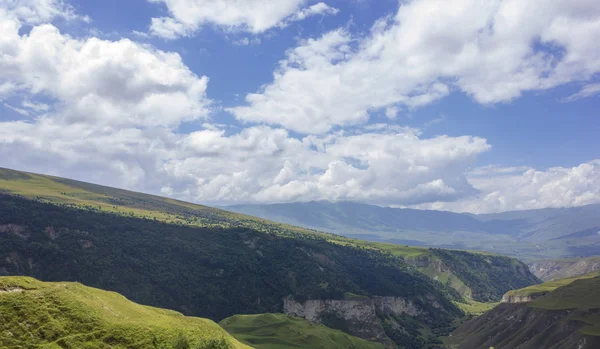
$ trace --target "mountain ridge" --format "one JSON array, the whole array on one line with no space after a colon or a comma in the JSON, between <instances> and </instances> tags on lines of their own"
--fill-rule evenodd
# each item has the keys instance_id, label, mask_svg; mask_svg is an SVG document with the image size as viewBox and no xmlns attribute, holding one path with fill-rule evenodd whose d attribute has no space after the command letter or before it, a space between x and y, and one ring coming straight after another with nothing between
<instances>
[{"instance_id":1,"label":"mountain ridge","mask_svg":"<svg viewBox=\"0 0 600 349\"><path fill-rule=\"evenodd\" d=\"M485 251L513 256L529 261L552 258L560 258L595 255L600 254L600 214L600 204L590 205L572 208L514 211L481 215L443 211L406 209L345 202L332 203L320 201L316 202L261 205L242 205L228 206L227 209L237 212L280 221L290 224L367 240L443 248Z\"/></svg>"}]
</instances>

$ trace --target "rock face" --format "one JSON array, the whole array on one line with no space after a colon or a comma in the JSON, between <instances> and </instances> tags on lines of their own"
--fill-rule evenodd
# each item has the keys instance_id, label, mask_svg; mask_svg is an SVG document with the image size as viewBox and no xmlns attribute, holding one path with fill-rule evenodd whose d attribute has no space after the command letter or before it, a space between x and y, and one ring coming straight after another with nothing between
<instances>
[{"instance_id":1,"label":"rock face","mask_svg":"<svg viewBox=\"0 0 600 349\"><path fill-rule=\"evenodd\" d=\"M532 302L536 297L530 296L526 296L512 295L506 294L508 295L503 296L501 303L506 303L515 304Z\"/></svg>"},{"instance_id":2,"label":"rock face","mask_svg":"<svg viewBox=\"0 0 600 349\"><path fill-rule=\"evenodd\" d=\"M540 261L529 264L530 271L543 281L548 281L565 278L569 278L594 272L600 270L600 257L589 257L591 258L579 259L557 260Z\"/></svg>"},{"instance_id":3,"label":"rock face","mask_svg":"<svg viewBox=\"0 0 600 349\"><path fill-rule=\"evenodd\" d=\"M416 316L420 314L419 309L410 301L397 297L377 297L369 298L365 297L360 299L350 300L308 300L304 302L298 302L291 298L285 298L284 303L284 313L288 315L303 318L309 321L324 324L334 328L343 329L355 336L368 340L380 342L390 348L394 346L393 342L386 334L378 314Z\"/></svg>"}]
</instances>

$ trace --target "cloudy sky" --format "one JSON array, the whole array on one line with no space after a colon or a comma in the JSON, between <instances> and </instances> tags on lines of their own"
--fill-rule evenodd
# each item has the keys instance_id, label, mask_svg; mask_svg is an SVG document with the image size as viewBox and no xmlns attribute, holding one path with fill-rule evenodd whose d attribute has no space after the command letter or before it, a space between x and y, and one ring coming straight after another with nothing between
<instances>
[{"instance_id":1,"label":"cloudy sky","mask_svg":"<svg viewBox=\"0 0 600 349\"><path fill-rule=\"evenodd\" d=\"M7 0L0 0L0 166L66 177L214 205L325 200L348 200L382 205L479 212L600 204L600 0L324 0Z\"/></svg>"}]
</instances>

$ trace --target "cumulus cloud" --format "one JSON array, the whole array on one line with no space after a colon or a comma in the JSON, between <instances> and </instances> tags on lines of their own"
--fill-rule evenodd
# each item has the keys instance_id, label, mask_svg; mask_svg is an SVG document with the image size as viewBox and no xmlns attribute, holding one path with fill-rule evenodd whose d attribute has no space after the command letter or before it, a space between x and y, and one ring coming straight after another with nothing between
<instances>
[{"instance_id":1,"label":"cumulus cloud","mask_svg":"<svg viewBox=\"0 0 600 349\"><path fill-rule=\"evenodd\" d=\"M304 0L247 0L243 1L233 0L148 0L154 3L163 3L170 12L170 17L153 18L150 29L151 34L167 39L173 39L184 36L191 36L204 25L215 25L231 30L245 31L255 34L262 33L274 27L284 27L293 22L303 20L311 16L320 15L337 14L338 10L321 2L306 8L300 8L308 1Z\"/></svg>"},{"instance_id":2,"label":"cumulus cloud","mask_svg":"<svg viewBox=\"0 0 600 349\"><path fill-rule=\"evenodd\" d=\"M76 39L62 33L50 23L36 26L26 35L19 35L20 21L6 12L3 19L0 13L0 25L3 29L3 38L0 42L0 85L11 85L10 93L17 98L24 95L23 108L39 112L47 111L50 106L30 100L39 97L52 100L57 112L55 117L60 117L67 123L90 123L98 125L147 127L154 126L176 126L182 121L195 120L206 116L210 102L206 97L208 78L197 76L186 67L178 54L165 52L124 39L117 41L107 41L96 38Z\"/></svg>"},{"instance_id":3,"label":"cumulus cloud","mask_svg":"<svg viewBox=\"0 0 600 349\"><path fill-rule=\"evenodd\" d=\"M280 202L302 200L358 200L375 203L415 204L432 201L453 200L473 192L463 174L479 155L490 148L485 139L470 136L421 138L419 130L384 124L369 125L351 132L341 131L326 135L293 136L286 129L263 126L252 126L233 133L226 132L223 127L206 120L200 130L187 134L177 133L177 126L186 121L206 118L211 101L206 98L207 78L197 76L186 67L179 56L128 40L109 41L92 37L79 40L64 34L51 24L36 25L27 33L19 32L24 22L12 13L3 12L0 22L5 34L1 40L0 77L4 92L20 102L23 111L36 116L26 120L0 122L0 165L37 172L44 172L133 189L165 194L188 200L219 203L246 202Z\"/></svg>"},{"instance_id":4,"label":"cumulus cloud","mask_svg":"<svg viewBox=\"0 0 600 349\"><path fill-rule=\"evenodd\" d=\"M448 136L424 137L419 130L387 124L360 125L352 129L326 133L332 126L364 123L370 110L381 109L392 120L403 109L427 104L450 93L453 88L465 89L462 74L439 74L439 69L461 71L458 57L448 61L448 67L434 66L432 57L453 48L451 37L427 42L448 43L433 54L404 32L403 23L412 19L410 12L401 19L380 20L368 38L358 40L343 29L331 32L318 39L308 40L289 52L274 81L261 93L248 96L249 106L232 110L243 121L278 124L306 134L299 136L281 127L252 125L234 132L209 120L211 101L206 95L208 78L194 74L178 55L124 39L118 41L71 37L47 22L62 15L55 11L64 7L61 1L38 1L39 10L32 1L31 13L13 7L0 9L0 97L2 103L27 116L24 120L0 122L0 166L46 173L214 204L322 200L352 200L376 204L425 207L484 212L512 209L579 205L598 201L600 159L571 169L554 167L543 172L528 168L485 167L466 174L480 155L492 148L485 139L473 136L452 137ZM555 61L539 83L552 85L577 71L584 80L595 67L577 54L569 60L578 63L559 69L563 61ZM398 35L416 55L395 60L404 49L402 45L389 46L389 39ZM202 128L188 134L178 133L178 127L185 121L202 120ZM419 9L417 0L403 6L399 12ZM435 37L448 29L442 25L431 34ZM428 28L414 37L427 39ZM551 34L560 37L560 28L553 28ZM593 11L587 11L587 19L595 18ZM44 9L45 4L52 4L54 10ZM470 32L470 22L461 31ZM29 31L22 30L25 25L33 26ZM297 13L298 5L288 13ZM563 51L562 60L570 56Z\"/></svg>"},{"instance_id":5,"label":"cumulus cloud","mask_svg":"<svg viewBox=\"0 0 600 349\"><path fill-rule=\"evenodd\" d=\"M425 208L442 209L455 211L481 213L499 212L511 210L537 209L551 207L555 208L580 206L590 204L600 203L600 160L594 160L572 168L558 167L541 170L520 167L514 168L497 166L475 169L468 177L469 183L481 193L467 199L460 200L453 202L426 204L418 207Z\"/></svg>"},{"instance_id":6,"label":"cumulus cloud","mask_svg":"<svg viewBox=\"0 0 600 349\"><path fill-rule=\"evenodd\" d=\"M56 18L62 18L68 20L78 19L88 22L90 19L86 16L81 16L77 14L72 6L61 0L0 0L0 9L4 9L6 12L10 13L24 23L31 25L49 22Z\"/></svg>"},{"instance_id":7,"label":"cumulus cloud","mask_svg":"<svg viewBox=\"0 0 600 349\"><path fill-rule=\"evenodd\" d=\"M356 36L344 29L335 30L317 38L303 41L295 48L290 50L275 72L273 82L246 96L246 105L227 109L241 121L275 123L299 132L326 132L333 127L361 123L367 121L370 113L394 106L419 107L443 98L455 90L461 91L480 103L487 104L510 101L527 91L545 90L565 83L592 79L600 70L600 18L600 2L593 0L538 0L532 1L510 0L412 0L401 5L395 16L378 21L366 37Z\"/></svg>"},{"instance_id":8,"label":"cumulus cloud","mask_svg":"<svg viewBox=\"0 0 600 349\"><path fill-rule=\"evenodd\" d=\"M122 128L117 131L86 124L66 126L60 120L45 118L34 123L16 122L0 122L0 157L4 166L45 172L47 168L54 168L54 174L72 176L133 189L157 192L188 200L218 203L249 202L279 202L315 200L356 200L380 204L413 204L442 200L453 200L474 192L463 177L464 170L472 164L477 155L488 150L489 146L484 139L473 137L441 137L422 139L408 129L400 133L389 131L366 131L355 134L339 134L322 137L293 138L286 130L261 126L251 127L230 135L217 128L200 130L187 135L177 134L165 128L140 129L134 128ZM19 153L19 158L9 155Z\"/></svg>"}]
</instances>

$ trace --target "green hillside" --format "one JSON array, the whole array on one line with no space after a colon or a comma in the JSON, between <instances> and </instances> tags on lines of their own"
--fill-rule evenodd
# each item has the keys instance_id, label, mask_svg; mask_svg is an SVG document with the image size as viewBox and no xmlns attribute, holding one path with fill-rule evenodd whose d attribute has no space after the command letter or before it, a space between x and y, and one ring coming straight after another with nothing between
<instances>
[{"instance_id":1,"label":"green hillside","mask_svg":"<svg viewBox=\"0 0 600 349\"><path fill-rule=\"evenodd\" d=\"M243 228L205 228L163 223L154 220L120 216L94 211L76 209L0 194L0 274L32 276L45 281L78 281L87 285L118 292L139 303L176 310L185 314L218 320L238 314L282 313L284 298L291 296L300 302L310 299L343 299L346 292L367 296L403 297L422 311L415 320L423 328L439 329L436 333L446 332L462 312L452 303L459 297L445 286L416 271L401 259L375 250L345 246L309 236L284 237Z\"/></svg>"},{"instance_id":2,"label":"green hillside","mask_svg":"<svg viewBox=\"0 0 600 349\"><path fill-rule=\"evenodd\" d=\"M331 329L319 324L314 324L302 319L290 317L283 314L262 314L260 315L239 315L228 318L220 322L221 326L237 339L258 349L384 349L383 344L371 342L352 336L340 331Z\"/></svg>"},{"instance_id":3,"label":"green hillside","mask_svg":"<svg viewBox=\"0 0 600 349\"><path fill-rule=\"evenodd\" d=\"M169 349L174 348L178 340L187 341L192 349L219 349L250 348L239 342L211 320L184 316L177 312L140 305L132 302L118 294L84 286L80 284L63 282L55 283L42 282L28 277L0 277L0 348L57 348L94 348L135 349L158 348Z\"/></svg>"},{"instance_id":4,"label":"green hillside","mask_svg":"<svg viewBox=\"0 0 600 349\"><path fill-rule=\"evenodd\" d=\"M579 280L586 279L590 279L595 278L600 276L600 272L594 272L589 274L577 276L575 277L556 280L549 281L542 284L534 285L524 288L516 290L511 291L506 294L507 297L521 296L526 297L532 297L536 298L545 295L554 291L561 287L569 285L574 282Z\"/></svg>"},{"instance_id":5,"label":"green hillside","mask_svg":"<svg viewBox=\"0 0 600 349\"><path fill-rule=\"evenodd\" d=\"M471 349L486 348L509 349L513 348L534 349L542 348L555 349L568 349L572 348L591 349L600 347L600 272L577 277L553 281L539 285L509 292L505 298L508 302L503 303L483 315L464 324L445 340L451 348ZM528 302L526 298L518 299L513 297L530 297ZM515 300L519 303L509 303Z\"/></svg>"},{"instance_id":6,"label":"green hillside","mask_svg":"<svg viewBox=\"0 0 600 349\"><path fill-rule=\"evenodd\" d=\"M471 277L472 261L470 257L481 261L480 254L449 251L442 253L425 248L386 243L368 242L301 228L213 208L184 202L157 196L139 193L61 178L23 172L0 168L0 191L44 202L95 212L111 213L126 217L144 218L176 225L209 228L246 228L281 236L300 238L320 239L338 245L377 251L404 259L412 266L429 277L448 285L462 296L479 301L499 301L505 292L539 282L522 263L502 257L486 255L486 263L477 263L478 270L472 271L480 275L488 275L481 280Z\"/></svg>"},{"instance_id":7,"label":"green hillside","mask_svg":"<svg viewBox=\"0 0 600 349\"><path fill-rule=\"evenodd\" d=\"M381 314L369 320L370 333L376 333L380 341L412 342L415 349L422 342L435 343L435 338L448 333L464 315L460 309L483 308L477 301L495 302L510 288L533 285L538 281L522 263L510 258L469 252L416 248L400 245L366 242L318 232L164 198L52 177L2 170L0 186L5 193L0 193L0 275L27 275L46 281L77 281L90 286L117 292L138 303L176 310L184 314L219 320L238 314L282 313L284 298L291 297L300 303L310 300L342 300L349 293L369 298L377 297L399 298L419 310L409 319ZM358 335L355 320L347 318L330 326ZM403 327L410 328L410 332L397 330ZM351 322L353 330L346 326Z\"/></svg>"}]
</instances>

